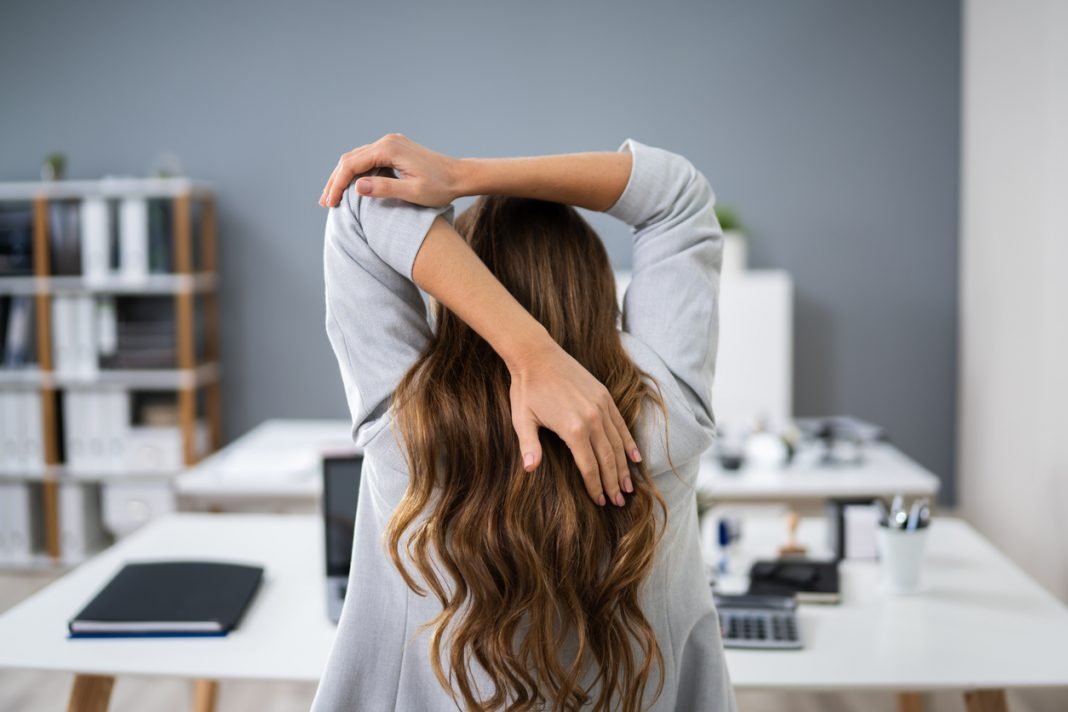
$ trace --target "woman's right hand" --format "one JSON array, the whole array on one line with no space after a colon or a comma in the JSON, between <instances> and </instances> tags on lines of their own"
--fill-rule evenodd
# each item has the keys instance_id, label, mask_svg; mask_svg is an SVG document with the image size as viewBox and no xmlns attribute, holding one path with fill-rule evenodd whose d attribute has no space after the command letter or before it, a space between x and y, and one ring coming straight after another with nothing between
<instances>
[{"instance_id":1,"label":"woman's right hand","mask_svg":"<svg viewBox=\"0 0 1068 712\"><path fill-rule=\"evenodd\" d=\"M509 364L512 380L510 392L513 425L518 437L526 471L533 471L540 463L542 455L538 431L541 426L555 432L570 449L590 497L603 507L607 500L618 506L625 506L623 492L634 492L627 461L639 462L641 457L631 433L606 388L576 360L550 339L543 346L517 364Z\"/></svg>"},{"instance_id":2,"label":"woman's right hand","mask_svg":"<svg viewBox=\"0 0 1068 712\"><path fill-rule=\"evenodd\" d=\"M361 195L376 198L395 198L419 205L434 207L447 205L457 198L459 163L457 159L432 151L397 133L391 133L372 143L357 148L343 155L331 175L323 191L319 204L324 207L334 207L339 204L342 194L355 177L378 167L388 167L395 170L399 177L365 176L356 180L356 190Z\"/></svg>"}]
</instances>

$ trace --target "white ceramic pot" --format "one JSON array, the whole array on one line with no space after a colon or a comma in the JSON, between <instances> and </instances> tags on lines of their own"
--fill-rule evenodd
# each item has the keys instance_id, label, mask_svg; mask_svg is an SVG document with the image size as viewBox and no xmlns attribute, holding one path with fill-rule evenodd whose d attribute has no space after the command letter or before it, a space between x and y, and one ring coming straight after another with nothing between
<instances>
[{"instance_id":1,"label":"white ceramic pot","mask_svg":"<svg viewBox=\"0 0 1068 712\"><path fill-rule=\"evenodd\" d=\"M722 268L724 274L740 272L747 270L747 239L743 232L733 230L724 232L724 250Z\"/></svg>"},{"instance_id":2,"label":"white ceramic pot","mask_svg":"<svg viewBox=\"0 0 1068 712\"><path fill-rule=\"evenodd\" d=\"M928 529L904 530L880 526L877 535L885 590L892 594L905 594L915 592L919 587Z\"/></svg>"}]
</instances>

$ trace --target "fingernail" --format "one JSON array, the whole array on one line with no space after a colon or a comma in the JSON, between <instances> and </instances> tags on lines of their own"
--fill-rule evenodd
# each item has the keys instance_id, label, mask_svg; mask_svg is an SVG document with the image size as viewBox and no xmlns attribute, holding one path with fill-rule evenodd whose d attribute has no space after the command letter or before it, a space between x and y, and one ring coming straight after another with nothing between
<instances>
[{"instance_id":1,"label":"fingernail","mask_svg":"<svg viewBox=\"0 0 1068 712\"><path fill-rule=\"evenodd\" d=\"M633 448L630 454L633 462L641 462L642 458L640 453L637 448Z\"/></svg>"},{"instance_id":2,"label":"fingernail","mask_svg":"<svg viewBox=\"0 0 1068 712\"><path fill-rule=\"evenodd\" d=\"M524 457L524 466L528 471L532 469L534 464L534 457L532 453L526 453Z\"/></svg>"},{"instance_id":3,"label":"fingernail","mask_svg":"<svg viewBox=\"0 0 1068 712\"><path fill-rule=\"evenodd\" d=\"M629 493L633 493L633 485L631 479L628 477L624 477L622 481L622 487L625 492Z\"/></svg>"},{"instance_id":4,"label":"fingernail","mask_svg":"<svg viewBox=\"0 0 1068 712\"><path fill-rule=\"evenodd\" d=\"M597 504L602 507L606 505L606 500L604 494L599 495L599 496L597 500Z\"/></svg>"},{"instance_id":5,"label":"fingernail","mask_svg":"<svg viewBox=\"0 0 1068 712\"><path fill-rule=\"evenodd\" d=\"M362 179L357 181L356 185L358 192L366 195L371 193L371 188L372 186L371 181Z\"/></svg>"},{"instance_id":6,"label":"fingernail","mask_svg":"<svg viewBox=\"0 0 1068 712\"><path fill-rule=\"evenodd\" d=\"M615 499L615 503L618 507L622 507L626 504L622 493L617 493Z\"/></svg>"}]
</instances>

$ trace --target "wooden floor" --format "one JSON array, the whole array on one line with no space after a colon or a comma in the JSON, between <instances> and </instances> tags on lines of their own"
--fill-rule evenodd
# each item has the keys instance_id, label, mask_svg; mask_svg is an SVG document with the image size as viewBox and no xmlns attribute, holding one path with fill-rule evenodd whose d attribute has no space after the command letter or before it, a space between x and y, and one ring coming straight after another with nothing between
<instances>
[{"instance_id":1,"label":"wooden floor","mask_svg":"<svg viewBox=\"0 0 1068 712\"><path fill-rule=\"evenodd\" d=\"M740 712L896 712L895 695L882 693L852 693L844 694L742 692L738 694ZM315 693L315 685L300 683L270 683L228 681L220 683L217 712L288 712L308 709ZM14 671L0 671L0 712L62 712L66 708L72 675L66 674ZM111 699L110 712L187 712L192 708L193 686L189 681L152 677L122 677L117 680ZM0 572L0 611L5 610L51 581L55 574ZM1025 696L1010 694L1009 707L1014 712L1063 712L1068 709L1068 691L1045 693L1030 693ZM926 712L963 712L962 696L951 693L940 693L925 696ZM0 645L11 644L0 640Z\"/></svg>"}]
</instances>

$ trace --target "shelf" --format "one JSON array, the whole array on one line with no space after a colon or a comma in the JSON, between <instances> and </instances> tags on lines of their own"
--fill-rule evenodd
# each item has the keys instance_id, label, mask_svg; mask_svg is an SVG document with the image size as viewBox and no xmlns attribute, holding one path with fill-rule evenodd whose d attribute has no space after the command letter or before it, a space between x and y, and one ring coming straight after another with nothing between
<instances>
[{"instance_id":1,"label":"shelf","mask_svg":"<svg viewBox=\"0 0 1068 712\"><path fill-rule=\"evenodd\" d=\"M199 387L218 380L220 371L218 364L209 362L191 370L168 369L114 370L102 369L94 374L63 374L43 371L35 368L11 369L0 369L0 386L84 387L103 386L122 386L134 389L146 390L155 389L163 390Z\"/></svg>"},{"instance_id":2,"label":"shelf","mask_svg":"<svg viewBox=\"0 0 1068 712\"><path fill-rule=\"evenodd\" d=\"M75 567L81 562L70 562L54 559L44 553L34 553L28 560L18 561L0 560L0 572L30 571L51 572L61 572Z\"/></svg>"},{"instance_id":3,"label":"shelf","mask_svg":"<svg viewBox=\"0 0 1068 712\"><path fill-rule=\"evenodd\" d=\"M45 553L39 552L32 554L28 560L18 561L0 560L0 572L33 572L33 571L62 573L72 569L95 556L104 550L106 546L97 548L75 561L58 559L54 559Z\"/></svg>"},{"instance_id":4,"label":"shelf","mask_svg":"<svg viewBox=\"0 0 1068 712\"><path fill-rule=\"evenodd\" d=\"M20 367L16 368L8 367L0 367L0 386L37 386L43 383L42 373L38 367Z\"/></svg>"},{"instance_id":5,"label":"shelf","mask_svg":"<svg viewBox=\"0 0 1068 712\"><path fill-rule=\"evenodd\" d=\"M181 274L151 274L144 278L135 280L116 277L103 281L88 281L79 276L58 276L50 277L16 276L0 277L0 294L75 293L131 295L162 295L192 292L197 293L210 292L216 288L217 280L216 274L206 272L189 275Z\"/></svg>"},{"instance_id":6,"label":"shelf","mask_svg":"<svg viewBox=\"0 0 1068 712\"><path fill-rule=\"evenodd\" d=\"M94 483L124 481L170 481L189 468L170 469L153 471L137 470L121 471L123 470L90 472L71 471L63 464L31 470L10 470L0 471L0 482L39 482L45 480L53 480L59 483Z\"/></svg>"},{"instance_id":7,"label":"shelf","mask_svg":"<svg viewBox=\"0 0 1068 712\"><path fill-rule=\"evenodd\" d=\"M169 489L184 467L155 470L126 470L120 458L100 462L96 472L72 471L64 464L44 466L41 462L56 462L62 455L65 436L78 427L93 431L92 421L75 426L76 418L62 419L69 402L53 397L59 389L67 395L99 389L170 391L176 396L181 455L161 462L171 465L194 459L218 447L221 440L221 398L218 335L220 323L218 300L216 209L209 185L187 178L149 178L109 177L96 180L0 183L0 208L31 209L33 275L0 275L0 296L19 295L20 300L34 302L32 316L35 351L41 360L23 367L0 368L0 391L39 391L40 398L12 398L26 416L41 420L40 455L34 468L29 458L17 461L26 467L0 471L0 482L43 482L40 515L48 555L19 562L0 562L0 568L30 569L39 566L56 570L71 565L55 558L64 551L59 500L63 488L52 485L71 485L76 488L124 483ZM91 280L85 275L53 275L51 219L75 220L79 212L54 214L55 201L107 201L110 213L119 201L152 199L170 203L170 229L173 272L131 278L119 272ZM130 302L150 298L174 302L174 369L91 369L73 373L64 358L64 372L54 372L57 335L61 342L75 330L79 346L84 346L79 321L60 312L60 329L54 329L55 311L48 306L54 296L81 295L81 302L94 301L97 295L128 295ZM106 417L89 411L84 419ZM197 353L210 360L198 365ZM75 310L82 319L81 304ZM112 223L110 230L123 227Z\"/></svg>"},{"instance_id":8,"label":"shelf","mask_svg":"<svg viewBox=\"0 0 1068 712\"><path fill-rule=\"evenodd\" d=\"M80 199L88 197L119 197L171 198L183 195L199 197L210 195L210 187L206 184L185 178L104 178L96 180L81 180L14 182L0 182L0 202L27 202L38 198L57 199Z\"/></svg>"}]
</instances>

